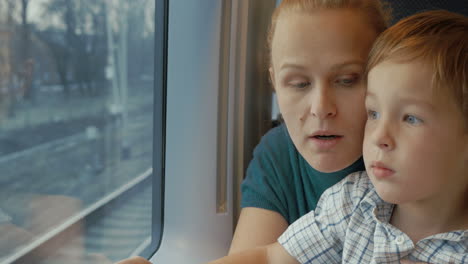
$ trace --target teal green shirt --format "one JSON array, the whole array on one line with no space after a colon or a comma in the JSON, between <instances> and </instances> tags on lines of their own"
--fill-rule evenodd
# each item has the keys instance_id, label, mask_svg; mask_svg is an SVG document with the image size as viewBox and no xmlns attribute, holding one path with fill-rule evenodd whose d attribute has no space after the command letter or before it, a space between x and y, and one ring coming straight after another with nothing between
<instances>
[{"instance_id":1,"label":"teal green shirt","mask_svg":"<svg viewBox=\"0 0 468 264\"><path fill-rule=\"evenodd\" d=\"M358 159L355 163L344 169L333 173L323 173L312 168L296 149L287 131L286 126L283 124L270 130L267 134L263 136L260 142L254 150L254 156L247 169L247 175L241 186L242 197L241 202L241 208L252 207L267 209L275 211L282 215L289 224L315 208L320 197L325 190L338 182L352 172L365 170L362 158Z\"/></svg>"}]
</instances>

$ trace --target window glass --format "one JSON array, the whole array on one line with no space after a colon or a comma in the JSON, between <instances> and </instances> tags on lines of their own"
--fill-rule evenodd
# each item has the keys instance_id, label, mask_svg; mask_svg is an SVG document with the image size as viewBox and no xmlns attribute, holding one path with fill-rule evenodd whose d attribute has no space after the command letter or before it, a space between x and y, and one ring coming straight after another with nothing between
<instances>
[{"instance_id":1,"label":"window glass","mask_svg":"<svg viewBox=\"0 0 468 264\"><path fill-rule=\"evenodd\" d=\"M0 235L0 263L109 263L141 252L149 245L152 231L152 195L154 64L155 0L72 0L0 0Z\"/></svg>"}]
</instances>

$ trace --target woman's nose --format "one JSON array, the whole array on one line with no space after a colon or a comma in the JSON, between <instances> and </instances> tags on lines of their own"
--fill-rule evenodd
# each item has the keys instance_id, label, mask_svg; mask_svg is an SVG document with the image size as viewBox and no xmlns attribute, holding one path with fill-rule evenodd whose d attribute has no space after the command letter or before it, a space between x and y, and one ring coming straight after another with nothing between
<instances>
[{"instance_id":1,"label":"woman's nose","mask_svg":"<svg viewBox=\"0 0 468 264\"><path fill-rule=\"evenodd\" d=\"M311 115L320 119L324 119L333 117L337 114L337 109L335 99L333 94L325 89L318 89L310 96L312 97L311 101L310 110Z\"/></svg>"}]
</instances>

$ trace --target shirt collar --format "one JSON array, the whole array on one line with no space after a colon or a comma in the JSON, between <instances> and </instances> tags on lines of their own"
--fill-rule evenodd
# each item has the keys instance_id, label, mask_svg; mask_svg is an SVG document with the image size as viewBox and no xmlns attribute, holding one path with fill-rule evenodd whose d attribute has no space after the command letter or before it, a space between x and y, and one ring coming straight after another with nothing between
<instances>
[{"instance_id":1,"label":"shirt collar","mask_svg":"<svg viewBox=\"0 0 468 264\"><path fill-rule=\"evenodd\" d=\"M373 223L379 223L387 228L391 226L393 230L395 228L389 224L393 211L395 205L388 203L381 199L374 188L369 191L361 201L359 205L360 208L365 217L366 223L370 224ZM468 230L458 230L434 235L428 237L422 240L431 239L438 239L452 241L457 242L468 241Z\"/></svg>"},{"instance_id":2,"label":"shirt collar","mask_svg":"<svg viewBox=\"0 0 468 264\"><path fill-rule=\"evenodd\" d=\"M456 242L459 242L468 241L468 230L457 230L449 232L437 234L432 236L430 236L422 240L436 239L445 240Z\"/></svg>"},{"instance_id":3,"label":"shirt collar","mask_svg":"<svg viewBox=\"0 0 468 264\"><path fill-rule=\"evenodd\" d=\"M359 205L362 211L365 215L366 222L372 222L389 223L393 210L395 204L391 204L384 201L379 197L374 187L368 192L362 200Z\"/></svg>"}]
</instances>

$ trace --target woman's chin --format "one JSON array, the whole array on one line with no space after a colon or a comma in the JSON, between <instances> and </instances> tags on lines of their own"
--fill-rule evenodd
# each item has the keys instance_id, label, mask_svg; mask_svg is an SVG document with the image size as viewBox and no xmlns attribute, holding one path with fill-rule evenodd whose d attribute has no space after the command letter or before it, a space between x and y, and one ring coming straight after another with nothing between
<instances>
[{"instance_id":1,"label":"woman's chin","mask_svg":"<svg viewBox=\"0 0 468 264\"><path fill-rule=\"evenodd\" d=\"M338 162L337 163L337 159L336 155L327 155L315 154L314 157L305 158L308 163L316 170L325 173L331 173L339 171L344 169L351 165L355 162L360 158L360 156L353 159L342 160Z\"/></svg>"}]
</instances>

